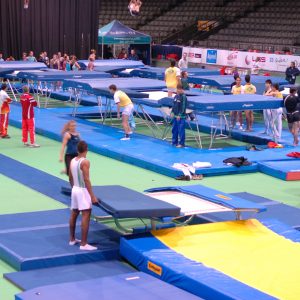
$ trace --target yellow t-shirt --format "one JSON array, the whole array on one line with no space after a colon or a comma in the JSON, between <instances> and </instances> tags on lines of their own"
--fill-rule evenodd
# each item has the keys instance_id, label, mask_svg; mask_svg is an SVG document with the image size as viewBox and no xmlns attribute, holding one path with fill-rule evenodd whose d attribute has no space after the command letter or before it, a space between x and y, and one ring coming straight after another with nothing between
<instances>
[{"instance_id":1,"label":"yellow t-shirt","mask_svg":"<svg viewBox=\"0 0 300 300\"><path fill-rule=\"evenodd\" d=\"M247 94L256 94L256 87L252 84L245 84L244 87L244 93Z\"/></svg>"},{"instance_id":2,"label":"yellow t-shirt","mask_svg":"<svg viewBox=\"0 0 300 300\"><path fill-rule=\"evenodd\" d=\"M128 95L122 91L121 90L117 90L114 95L114 100L116 104L120 103L120 106L123 107L128 106L126 105L132 104L132 102Z\"/></svg>"},{"instance_id":3,"label":"yellow t-shirt","mask_svg":"<svg viewBox=\"0 0 300 300\"><path fill-rule=\"evenodd\" d=\"M165 72L165 76L166 86L169 88L175 88L177 87L178 81L177 77L180 76L180 70L176 67L169 67Z\"/></svg>"},{"instance_id":4,"label":"yellow t-shirt","mask_svg":"<svg viewBox=\"0 0 300 300\"><path fill-rule=\"evenodd\" d=\"M232 91L231 91L233 95L237 95L245 93L244 92L244 87L242 86L238 86L235 85L232 87Z\"/></svg>"},{"instance_id":5,"label":"yellow t-shirt","mask_svg":"<svg viewBox=\"0 0 300 300\"><path fill-rule=\"evenodd\" d=\"M278 91L275 96L276 98L283 99L283 94L282 93Z\"/></svg>"}]
</instances>

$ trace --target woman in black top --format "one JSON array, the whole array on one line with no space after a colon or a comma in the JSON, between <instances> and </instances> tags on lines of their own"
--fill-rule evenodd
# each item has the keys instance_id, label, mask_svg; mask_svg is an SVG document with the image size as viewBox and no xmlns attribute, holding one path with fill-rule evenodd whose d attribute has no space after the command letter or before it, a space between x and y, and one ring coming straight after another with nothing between
<instances>
[{"instance_id":1,"label":"woman in black top","mask_svg":"<svg viewBox=\"0 0 300 300\"><path fill-rule=\"evenodd\" d=\"M300 124L300 113L298 108L299 102L299 98L296 94L296 89L292 88L290 90L290 94L285 98L284 103L287 113L288 127L294 138L294 146L297 146L299 142L299 137L298 139Z\"/></svg>"}]
</instances>

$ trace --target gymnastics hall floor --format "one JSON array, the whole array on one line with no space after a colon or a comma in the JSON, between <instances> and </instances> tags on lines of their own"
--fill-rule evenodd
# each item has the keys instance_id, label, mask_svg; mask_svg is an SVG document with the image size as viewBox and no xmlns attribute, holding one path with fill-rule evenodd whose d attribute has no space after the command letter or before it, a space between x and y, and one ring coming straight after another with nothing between
<instances>
[{"instance_id":1,"label":"gymnastics hall floor","mask_svg":"<svg viewBox=\"0 0 300 300\"><path fill-rule=\"evenodd\" d=\"M299 190L297 182L287 182L259 173L248 174L232 175L213 177L208 177L201 181L203 185L217 189L227 193L246 192L277 201L300 208L299 197ZM141 192L148 188L164 186L170 186L178 184L174 179L140 168L93 153L89 153L89 158L92 164L91 173L91 180L94 185L100 185L119 184L136 190ZM39 149L32 149L24 148L21 142L21 131L13 127L10 127L11 140L0 140L1 144L1 153L6 156L57 177L66 180L66 176L60 174L60 170L64 167L58 161L60 143L38 135L37 138L42 147ZM0 214L6 214L61 209L67 206L31 189L7 177L0 175L1 196L0 207ZM6 280L2 278L0 280L0 295L1 299L12 300L20 290ZM14 272L14 269L0 260L0 270L1 274ZM184 185L195 184L195 182L180 182L180 185ZM128 221L132 226L132 221ZM113 226L108 221L108 225Z\"/></svg>"}]
</instances>

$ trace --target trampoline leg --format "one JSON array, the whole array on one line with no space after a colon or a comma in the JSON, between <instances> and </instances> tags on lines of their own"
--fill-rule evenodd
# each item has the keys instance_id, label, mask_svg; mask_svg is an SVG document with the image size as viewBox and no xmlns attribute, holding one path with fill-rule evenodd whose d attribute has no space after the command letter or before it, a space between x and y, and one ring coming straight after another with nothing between
<instances>
[{"instance_id":1,"label":"trampoline leg","mask_svg":"<svg viewBox=\"0 0 300 300\"><path fill-rule=\"evenodd\" d=\"M236 220L242 220L241 213L241 211L236 211Z\"/></svg>"},{"instance_id":2,"label":"trampoline leg","mask_svg":"<svg viewBox=\"0 0 300 300\"><path fill-rule=\"evenodd\" d=\"M156 224L155 220L151 219L151 230L156 230Z\"/></svg>"}]
</instances>

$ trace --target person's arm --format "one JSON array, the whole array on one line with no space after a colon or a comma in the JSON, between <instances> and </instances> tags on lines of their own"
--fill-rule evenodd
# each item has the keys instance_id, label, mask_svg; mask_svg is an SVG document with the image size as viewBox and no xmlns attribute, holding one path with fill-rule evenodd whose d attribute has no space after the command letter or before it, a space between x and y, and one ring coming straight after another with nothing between
<instances>
[{"instance_id":1,"label":"person's arm","mask_svg":"<svg viewBox=\"0 0 300 300\"><path fill-rule=\"evenodd\" d=\"M62 162L63 162L63 158L66 146L70 138L71 138L69 133L65 133L62 143L61 151L60 152L59 161Z\"/></svg>"},{"instance_id":2,"label":"person's arm","mask_svg":"<svg viewBox=\"0 0 300 300\"><path fill-rule=\"evenodd\" d=\"M120 99L117 93L115 93L114 96L114 101L117 106L117 117L119 120L120 116Z\"/></svg>"},{"instance_id":3,"label":"person's arm","mask_svg":"<svg viewBox=\"0 0 300 300\"><path fill-rule=\"evenodd\" d=\"M285 73L288 78L291 74L290 73L290 68L287 68Z\"/></svg>"},{"instance_id":4,"label":"person's arm","mask_svg":"<svg viewBox=\"0 0 300 300\"><path fill-rule=\"evenodd\" d=\"M180 69L177 68L176 72L177 84L180 84L181 82L181 78Z\"/></svg>"},{"instance_id":5,"label":"person's arm","mask_svg":"<svg viewBox=\"0 0 300 300\"><path fill-rule=\"evenodd\" d=\"M69 172L68 176L69 174L69 181L72 188L73 188L74 184L73 176L71 171L71 167L69 171Z\"/></svg>"},{"instance_id":6,"label":"person's arm","mask_svg":"<svg viewBox=\"0 0 300 300\"><path fill-rule=\"evenodd\" d=\"M76 60L75 65L78 69L79 71L81 68L77 61Z\"/></svg>"},{"instance_id":7,"label":"person's arm","mask_svg":"<svg viewBox=\"0 0 300 300\"><path fill-rule=\"evenodd\" d=\"M31 97L29 100L33 107L37 107L37 101L33 98L35 97Z\"/></svg>"},{"instance_id":8,"label":"person's arm","mask_svg":"<svg viewBox=\"0 0 300 300\"><path fill-rule=\"evenodd\" d=\"M178 63L178 66L181 70L182 66L182 59L180 59Z\"/></svg>"},{"instance_id":9,"label":"person's arm","mask_svg":"<svg viewBox=\"0 0 300 300\"><path fill-rule=\"evenodd\" d=\"M93 192L91 183L90 178L89 171L90 167L90 163L87 159L83 160L80 166L81 170L82 170L83 178L85 185L85 186L89 193L93 204L97 204L99 203L97 198L96 197Z\"/></svg>"},{"instance_id":10,"label":"person's arm","mask_svg":"<svg viewBox=\"0 0 300 300\"><path fill-rule=\"evenodd\" d=\"M181 114L182 117L185 117L186 113L187 105L187 96L184 94L183 93L182 100L183 100Z\"/></svg>"}]
</instances>

